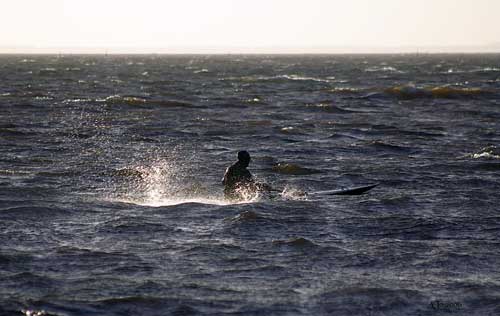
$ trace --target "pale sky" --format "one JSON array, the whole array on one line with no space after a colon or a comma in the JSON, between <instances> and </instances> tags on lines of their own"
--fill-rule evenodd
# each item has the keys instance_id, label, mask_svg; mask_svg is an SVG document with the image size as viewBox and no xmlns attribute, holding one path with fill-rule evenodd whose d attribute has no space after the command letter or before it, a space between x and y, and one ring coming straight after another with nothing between
<instances>
[{"instance_id":1,"label":"pale sky","mask_svg":"<svg viewBox=\"0 0 500 316\"><path fill-rule=\"evenodd\" d=\"M332 48L354 49L378 48L398 51L406 47L413 49L435 47L494 47L500 52L500 0L262 0L28 0L0 0L0 52L47 51L59 51L86 52L94 49L115 52L204 52L208 50L227 53L248 51L285 52L289 51L318 52Z\"/></svg>"}]
</instances>

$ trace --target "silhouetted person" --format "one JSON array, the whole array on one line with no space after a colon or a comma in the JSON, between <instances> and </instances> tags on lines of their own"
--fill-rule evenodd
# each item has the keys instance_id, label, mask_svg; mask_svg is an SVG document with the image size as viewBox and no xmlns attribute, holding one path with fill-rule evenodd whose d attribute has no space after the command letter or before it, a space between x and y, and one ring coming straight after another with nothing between
<instances>
[{"instance_id":1,"label":"silhouetted person","mask_svg":"<svg viewBox=\"0 0 500 316\"><path fill-rule=\"evenodd\" d=\"M222 182L225 187L224 190L225 197L232 200L237 199L241 199L242 197L241 191L246 189L251 190L256 190L256 185L252 175L247 169L251 160L250 155L247 151L239 151L238 154L238 161L226 169L226 171Z\"/></svg>"}]
</instances>

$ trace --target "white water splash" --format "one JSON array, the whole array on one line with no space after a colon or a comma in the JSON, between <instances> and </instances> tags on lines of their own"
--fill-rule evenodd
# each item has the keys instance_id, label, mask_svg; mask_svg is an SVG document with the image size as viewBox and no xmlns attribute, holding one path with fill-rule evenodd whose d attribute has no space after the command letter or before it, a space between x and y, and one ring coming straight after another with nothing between
<instances>
[{"instance_id":1,"label":"white water splash","mask_svg":"<svg viewBox=\"0 0 500 316\"><path fill-rule=\"evenodd\" d=\"M195 203L215 205L227 205L247 203L251 203L260 200L260 194L253 192L240 192L243 198L237 201L229 200L224 197L222 190L222 186L216 188L207 186L187 178L192 172L188 166L177 164L175 159L162 158L164 159L158 159L149 164L141 164L120 169L119 173L125 175L125 182L121 182L115 185L115 191L106 199L111 201L129 203L146 206L158 207L176 205L188 203Z\"/></svg>"},{"instance_id":2,"label":"white water splash","mask_svg":"<svg viewBox=\"0 0 500 316\"><path fill-rule=\"evenodd\" d=\"M288 200L307 200L307 194L306 192L296 188L287 185L280 194L283 199Z\"/></svg>"}]
</instances>

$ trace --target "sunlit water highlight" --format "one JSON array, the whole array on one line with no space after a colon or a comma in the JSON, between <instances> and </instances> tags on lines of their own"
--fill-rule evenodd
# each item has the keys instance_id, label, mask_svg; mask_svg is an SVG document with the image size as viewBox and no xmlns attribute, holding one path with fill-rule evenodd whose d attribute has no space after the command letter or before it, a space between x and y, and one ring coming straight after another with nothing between
<instances>
[{"instance_id":1,"label":"sunlit water highlight","mask_svg":"<svg viewBox=\"0 0 500 316\"><path fill-rule=\"evenodd\" d=\"M228 205L250 203L258 202L262 197L261 193L243 189L239 191L241 198L236 201L232 201L225 198L223 194L221 185L211 188L204 187L198 182L193 182L185 173L194 167L190 165L191 161L187 160L182 163L182 166L176 165L176 163L165 159L156 159L148 165L142 165L127 167L119 170L120 173L132 176L135 178L132 182L127 178L128 183L116 182L111 186L113 190L106 193L105 200L113 202L118 202L131 203L139 205L156 207L167 206L190 203L195 203L211 205Z\"/></svg>"}]
</instances>

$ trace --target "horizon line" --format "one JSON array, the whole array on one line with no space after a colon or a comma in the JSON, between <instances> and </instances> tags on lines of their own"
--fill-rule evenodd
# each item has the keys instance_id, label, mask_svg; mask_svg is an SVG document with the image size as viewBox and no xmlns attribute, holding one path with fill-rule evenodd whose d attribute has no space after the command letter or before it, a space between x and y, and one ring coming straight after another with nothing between
<instances>
[{"instance_id":1,"label":"horizon line","mask_svg":"<svg viewBox=\"0 0 500 316\"><path fill-rule=\"evenodd\" d=\"M324 46L309 47L305 46L301 47L288 47L284 46L270 47L263 46L249 47L239 46L229 47L209 46L203 47L189 46L157 47L139 47L117 46L113 47L97 46L47 46L43 47L31 46L8 46L0 47L0 54L24 54L28 55L35 54L58 54L63 55L67 54L104 55L190 55L245 55L264 54L275 55L291 55L300 54L309 55L322 54L326 55L333 54L454 54L463 54L500 53L500 45L473 45L423 46L390 46L372 47L340 46L336 47Z\"/></svg>"}]
</instances>

